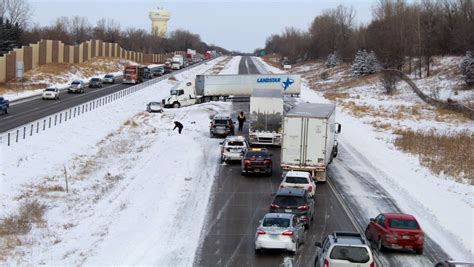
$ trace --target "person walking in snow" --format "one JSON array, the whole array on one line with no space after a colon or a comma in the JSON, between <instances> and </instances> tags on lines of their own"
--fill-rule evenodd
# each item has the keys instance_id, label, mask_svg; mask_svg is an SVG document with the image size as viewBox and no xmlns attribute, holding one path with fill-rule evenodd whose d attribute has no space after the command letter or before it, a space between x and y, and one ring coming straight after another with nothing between
<instances>
[{"instance_id":1,"label":"person walking in snow","mask_svg":"<svg viewBox=\"0 0 474 267\"><path fill-rule=\"evenodd\" d=\"M180 122L176 121L174 121L175 128L174 126L173 131L177 128L178 128L178 133L181 134L183 127L183 126Z\"/></svg>"},{"instance_id":2,"label":"person walking in snow","mask_svg":"<svg viewBox=\"0 0 474 267\"><path fill-rule=\"evenodd\" d=\"M246 118L243 111L242 110L238 116L238 124L239 124L238 128L239 132L242 132L243 131L243 127L244 123L246 120Z\"/></svg>"}]
</instances>

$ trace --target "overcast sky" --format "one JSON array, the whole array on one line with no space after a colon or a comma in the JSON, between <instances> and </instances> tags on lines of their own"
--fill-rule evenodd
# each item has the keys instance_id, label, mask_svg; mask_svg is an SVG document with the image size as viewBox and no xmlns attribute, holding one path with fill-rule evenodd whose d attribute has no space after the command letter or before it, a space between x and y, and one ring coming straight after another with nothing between
<instances>
[{"instance_id":1,"label":"overcast sky","mask_svg":"<svg viewBox=\"0 0 474 267\"><path fill-rule=\"evenodd\" d=\"M358 22L364 23L370 20L373 6L377 0L298 0L294 1L288 0L271 1L267 0L252 1L248 0L212 0L204 1L188 0L162 1L140 0L36 0L30 0L34 13L32 21L41 25L48 25L60 16L82 16L88 18L93 25L100 18L108 17L118 21L123 29L130 27L139 28L151 31L151 22L147 15L150 9L160 6L171 12L171 18L168 25L168 30L185 29L200 35L202 40L209 44L215 44L230 50L236 50L244 52L251 52L256 48L263 47L267 37L274 33L281 33L285 27L290 26L303 30L307 30L313 19L325 9L336 7L340 4L354 7Z\"/></svg>"}]
</instances>

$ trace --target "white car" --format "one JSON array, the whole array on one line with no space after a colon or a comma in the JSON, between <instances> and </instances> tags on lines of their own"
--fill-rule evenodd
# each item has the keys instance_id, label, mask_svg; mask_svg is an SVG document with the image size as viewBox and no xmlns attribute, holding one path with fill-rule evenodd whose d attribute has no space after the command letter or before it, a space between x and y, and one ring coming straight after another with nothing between
<instances>
[{"instance_id":1,"label":"white car","mask_svg":"<svg viewBox=\"0 0 474 267\"><path fill-rule=\"evenodd\" d=\"M147 111L151 113L153 112L157 112L159 113L163 112L163 110L160 102L149 102L147 105Z\"/></svg>"},{"instance_id":2,"label":"white car","mask_svg":"<svg viewBox=\"0 0 474 267\"><path fill-rule=\"evenodd\" d=\"M285 213L267 213L260 222L260 224L257 229L255 239L255 251L257 254L261 253L262 249L283 249L289 251L294 255L298 251L299 245L304 242L304 227L302 223L298 221L297 215Z\"/></svg>"},{"instance_id":3,"label":"white car","mask_svg":"<svg viewBox=\"0 0 474 267\"><path fill-rule=\"evenodd\" d=\"M249 147L249 145L246 139L242 136L229 136L222 142L221 143L222 147L221 148L221 161L224 162L230 161L234 160L239 161L242 159L243 155L245 152Z\"/></svg>"},{"instance_id":4,"label":"white car","mask_svg":"<svg viewBox=\"0 0 474 267\"><path fill-rule=\"evenodd\" d=\"M314 264L315 267L322 267L326 266L337 267L374 267L374 260L372 252L365 238L360 233L352 232L334 232L326 237L322 244L317 241L315 245L319 248L317 252Z\"/></svg>"},{"instance_id":5,"label":"white car","mask_svg":"<svg viewBox=\"0 0 474 267\"><path fill-rule=\"evenodd\" d=\"M280 188L303 188L307 191L309 196L313 197L315 193L316 189L316 184L312 178L310 173L309 172L301 171L288 171L285 175L280 185Z\"/></svg>"},{"instance_id":6,"label":"white car","mask_svg":"<svg viewBox=\"0 0 474 267\"><path fill-rule=\"evenodd\" d=\"M106 74L103 79L103 83L107 83L114 84L115 82L115 78L113 74Z\"/></svg>"},{"instance_id":7,"label":"white car","mask_svg":"<svg viewBox=\"0 0 474 267\"><path fill-rule=\"evenodd\" d=\"M42 99L59 99L60 96L60 92L58 88L54 87L50 87L43 90L42 97Z\"/></svg>"}]
</instances>

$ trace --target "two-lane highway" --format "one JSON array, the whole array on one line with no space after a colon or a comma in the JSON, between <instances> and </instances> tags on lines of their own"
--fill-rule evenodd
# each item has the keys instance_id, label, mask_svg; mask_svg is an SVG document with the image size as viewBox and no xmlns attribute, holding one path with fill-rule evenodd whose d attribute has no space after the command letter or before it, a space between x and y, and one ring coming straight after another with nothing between
<instances>
[{"instance_id":1,"label":"two-lane highway","mask_svg":"<svg viewBox=\"0 0 474 267\"><path fill-rule=\"evenodd\" d=\"M312 228L306 232L305 244L295 256L279 251L265 253L257 256L254 251L255 232L259 221L269 210L271 202L281 181L280 154L280 148L270 148L273 162L273 173L272 177L258 176L251 176L247 177L241 176L239 162L221 165L215 181L209 212L205 229L203 229L203 242L197 255L195 264L199 266L279 266L291 262L297 266L310 266L314 263L315 249L314 242L319 241L328 234L336 230L355 231L355 228L335 194L327 184L318 185L316 192L316 205L315 218L312 224ZM259 74L257 69L251 58L243 57L239 66L239 74ZM234 115L242 110L249 114L249 103L233 103Z\"/></svg>"}]
</instances>

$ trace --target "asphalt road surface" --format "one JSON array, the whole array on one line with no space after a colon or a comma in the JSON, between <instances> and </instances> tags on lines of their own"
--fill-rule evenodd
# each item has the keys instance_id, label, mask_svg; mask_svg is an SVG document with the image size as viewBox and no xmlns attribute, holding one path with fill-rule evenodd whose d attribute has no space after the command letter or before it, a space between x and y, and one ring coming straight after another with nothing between
<instances>
[{"instance_id":1,"label":"asphalt road surface","mask_svg":"<svg viewBox=\"0 0 474 267\"><path fill-rule=\"evenodd\" d=\"M269 177L255 175L246 177L240 175L240 162L228 164L224 163L219 167L218 176L215 181L206 226L203 230L204 239L196 258L196 265L201 266L280 266L291 262L295 266L310 266L314 263L315 249L314 243L336 230L355 231L355 228L329 184L317 184L315 217L310 230L306 231L305 243L294 257L285 251L270 251L261 255L256 255L254 251L254 241L256 228L259 221L269 210L273 195L277 190L281 180L280 155L280 147L270 148L273 161L273 175ZM258 74L257 69L250 57L243 57L239 66L239 74ZM233 103L235 113L241 110L249 112L249 103ZM244 132L249 132L246 127Z\"/></svg>"},{"instance_id":2,"label":"asphalt road surface","mask_svg":"<svg viewBox=\"0 0 474 267\"><path fill-rule=\"evenodd\" d=\"M86 88L86 92L83 94L69 94L65 91L61 93L59 100L42 100L40 96L17 101L10 103L9 114L3 115L0 116L0 133L5 132L9 130L39 119L70 108L103 96L108 95L134 85L132 84L122 84L120 79L116 78L116 84L104 84L104 88ZM190 68L200 65L200 64L190 66Z\"/></svg>"}]
</instances>

